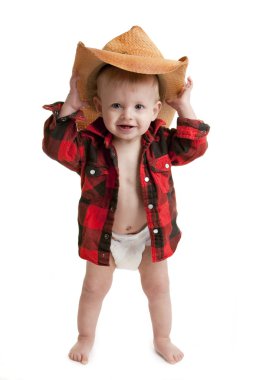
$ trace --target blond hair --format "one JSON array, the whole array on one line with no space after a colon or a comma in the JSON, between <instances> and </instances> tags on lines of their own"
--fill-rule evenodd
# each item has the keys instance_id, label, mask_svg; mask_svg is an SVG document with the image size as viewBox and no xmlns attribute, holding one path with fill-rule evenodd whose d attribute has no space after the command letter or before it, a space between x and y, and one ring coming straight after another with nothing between
<instances>
[{"instance_id":1,"label":"blond hair","mask_svg":"<svg viewBox=\"0 0 253 380\"><path fill-rule=\"evenodd\" d=\"M105 64L99 71L96 76L96 79L90 87L89 96L90 105L94 106L93 101L93 97L98 95L98 83L100 78L105 77L108 82L114 82L122 83L127 82L131 84L142 83L147 81L147 78L153 78L153 83L154 88L157 87L158 92L159 96L159 100L164 101L164 90L161 82L158 75L146 74L137 73L124 70L108 64Z\"/></svg>"}]
</instances>

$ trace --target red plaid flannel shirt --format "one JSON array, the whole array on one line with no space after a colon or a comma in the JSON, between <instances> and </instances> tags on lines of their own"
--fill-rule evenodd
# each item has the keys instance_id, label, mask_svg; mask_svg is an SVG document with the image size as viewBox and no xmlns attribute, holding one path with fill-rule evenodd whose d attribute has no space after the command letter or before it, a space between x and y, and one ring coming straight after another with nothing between
<instances>
[{"instance_id":1,"label":"red plaid flannel shirt","mask_svg":"<svg viewBox=\"0 0 253 380\"><path fill-rule=\"evenodd\" d=\"M110 248L114 215L117 205L119 182L117 159L117 154L112 142L113 135L107 130L101 117L96 120L84 130L77 131L76 122L81 115L80 111L66 117L57 118L63 102L58 102L44 107L54 113L46 120L44 128L43 150L48 156L81 175L81 195L78 208L79 237L78 242L80 257L99 265L109 265ZM150 127L142 137L142 156L139 171L143 198L151 240L152 261L157 262L165 259L172 255L176 248L181 236L181 232L176 223L177 214L175 193L171 171L171 165L184 165L203 155L207 148L207 142L206 137L210 127L202 121L183 118L178 117L177 122L177 128L166 129L163 121L158 119L151 123Z\"/></svg>"}]
</instances>

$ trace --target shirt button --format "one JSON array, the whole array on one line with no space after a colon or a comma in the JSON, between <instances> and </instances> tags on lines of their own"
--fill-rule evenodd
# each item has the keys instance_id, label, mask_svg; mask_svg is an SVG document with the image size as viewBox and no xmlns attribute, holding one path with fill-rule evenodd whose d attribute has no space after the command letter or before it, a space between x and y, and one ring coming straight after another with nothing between
<instances>
[{"instance_id":1,"label":"shirt button","mask_svg":"<svg viewBox=\"0 0 253 380\"><path fill-rule=\"evenodd\" d=\"M109 234L104 234L104 237L106 240L109 239Z\"/></svg>"},{"instance_id":2,"label":"shirt button","mask_svg":"<svg viewBox=\"0 0 253 380\"><path fill-rule=\"evenodd\" d=\"M112 207L110 207L110 209L113 213L115 210L115 209L112 205Z\"/></svg>"},{"instance_id":3,"label":"shirt button","mask_svg":"<svg viewBox=\"0 0 253 380\"><path fill-rule=\"evenodd\" d=\"M165 165L166 168L169 168L169 164L167 162Z\"/></svg>"},{"instance_id":4,"label":"shirt button","mask_svg":"<svg viewBox=\"0 0 253 380\"><path fill-rule=\"evenodd\" d=\"M91 169L90 172L91 175L94 175L95 174L95 170L93 169Z\"/></svg>"},{"instance_id":5,"label":"shirt button","mask_svg":"<svg viewBox=\"0 0 253 380\"><path fill-rule=\"evenodd\" d=\"M158 229L154 229L153 232L155 234L159 233L158 232Z\"/></svg>"},{"instance_id":6,"label":"shirt button","mask_svg":"<svg viewBox=\"0 0 253 380\"><path fill-rule=\"evenodd\" d=\"M66 120L66 117L62 117L61 120L63 122L67 121Z\"/></svg>"},{"instance_id":7,"label":"shirt button","mask_svg":"<svg viewBox=\"0 0 253 380\"><path fill-rule=\"evenodd\" d=\"M145 177L144 181L145 179L145 182L149 182L149 177Z\"/></svg>"},{"instance_id":8,"label":"shirt button","mask_svg":"<svg viewBox=\"0 0 253 380\"><path fill-rule=\"evenodd\" d=\"M149 209L153 209L154 205L153 207L153 204L149 204L148 207Z\"/></svg>"}]
</instances>

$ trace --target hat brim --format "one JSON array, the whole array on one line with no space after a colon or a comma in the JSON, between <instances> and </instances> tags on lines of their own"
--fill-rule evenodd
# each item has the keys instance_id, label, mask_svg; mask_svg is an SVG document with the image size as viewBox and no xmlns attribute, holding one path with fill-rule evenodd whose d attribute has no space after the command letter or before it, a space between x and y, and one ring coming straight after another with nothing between
<instances>
[{"instance_id":1,"label":"hat brim","mask_svg":"<svg viewBox=\"0 0 253 380\"><path fill-rule=\"evenodd\" d=\"M89 94L89 83L95 80L98 73L102 66L109 64L128 71L144 74L158 75L164 89L165 100L173 100L181 90L184 83L185 74L188 63L188 57L183 57L178 60L168 60L158 57L145 57L125 54L85 47L83 43L79 42L77 47L73 70L78 73L79 79L77 86L80 98L82 101L90 103L90 108L86 106L82 108L85 118L87 118L87 125L92 121L99 116L92 106ZM163 105L158 117L164 120L168 127L171 122L176 111L163 101Z\"/></svg>"}]
</instances>

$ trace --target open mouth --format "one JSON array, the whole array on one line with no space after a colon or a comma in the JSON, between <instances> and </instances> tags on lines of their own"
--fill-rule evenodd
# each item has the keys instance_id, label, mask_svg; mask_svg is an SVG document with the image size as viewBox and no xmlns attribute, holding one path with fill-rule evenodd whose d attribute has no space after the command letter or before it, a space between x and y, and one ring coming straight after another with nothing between
<instances>
[{"instance_id":1,"label":"open mouth","mask_svg":"<svg viewBox=\"0 0 253 380\"><path fill-rule=\"evenodd\" d=\"M118 127L125 130L129 130L133 128L134 128L134 126L128 125L118 125Z\"/></svg>"}]
</instances>

